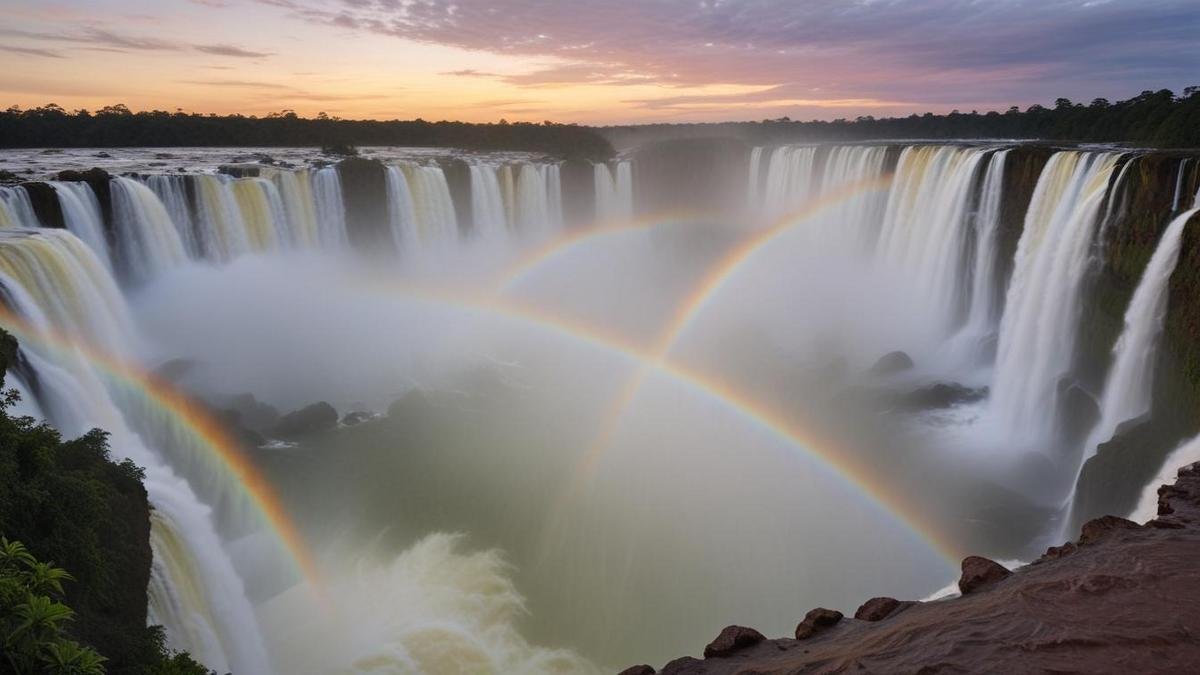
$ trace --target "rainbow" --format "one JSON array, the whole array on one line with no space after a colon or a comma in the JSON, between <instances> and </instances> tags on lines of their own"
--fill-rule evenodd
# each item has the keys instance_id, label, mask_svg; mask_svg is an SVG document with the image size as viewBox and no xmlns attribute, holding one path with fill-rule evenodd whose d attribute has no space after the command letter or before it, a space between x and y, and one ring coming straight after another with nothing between
<instances>
[{"instance_id":1,"label":"rainbow","mask_svg":"<svg viewBox=\"0 0 1200 675\"><path fill-rule=\"evenodd\" d=\"M458 293L377 281L366 284L368 289L394 297L442 305L521 321L558 335L623 357L637 364L651 364L657 371L703 395L753 426L779 439L798 453L815 460L839 477L883 512L888 514L952 566L956 566L964 553L951 538L942 535L937 526L908 504L903 494L895 490L883 476L789 419L786 415L769 407L734 385L716 377L658 357L625 338L592 325L574 321L540 308L490 295Z\"/></svg>"},{"instance_id":2,"label":"rainbow","mask_svg":"<svg viewBox=\"0 0 1200 675\"><path fill-rule=\"evenodd\" d=\"M36 327L7 308L0 305L0 326L22 341L35 344L57 352L78 354L107 376L137 392L172 418L203 448L220 461L221 466L236 480L275 534L302 575L315 589L320 587L317 567L302 536L288 514L285 506L268 481L239 449L238 443L215 417L202 406L159 377L54 330Z\"/></svg>"}]
</instances>

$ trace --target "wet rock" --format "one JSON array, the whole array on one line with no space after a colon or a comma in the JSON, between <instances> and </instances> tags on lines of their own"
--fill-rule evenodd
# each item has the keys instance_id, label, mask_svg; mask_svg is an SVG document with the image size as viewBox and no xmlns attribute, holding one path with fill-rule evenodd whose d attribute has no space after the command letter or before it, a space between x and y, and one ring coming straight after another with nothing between
<instances>
[{"instance_id":1,"label":"wet rock","mask_svg":"<svg viewBox=\"0 0 1200 675\"><path fill-rule=\"evenodd\" d=\"M899 407L912 410L928 410L948 408L957 405L979 401L986 397L988 392L988 388L974 388L955 383L938 383L897 395L894 400L895 404Z\"/></svg>"},{"instance_id":2,"label":"wet rock","mask_svg":"<svg viewBox=\"0 0 1200 675\"><path fill-rule=\"evenodd\" d=\"M1130 520L1112 515L1107 515L1086 522L1082 527L1078 545L1085 545L1094 543L1108 536L1116 531L1140 529L1140 525Z\"/></svg>"},{"instance_id":3,"label":"wet rock","mask_svg":"<svg viewBox=\"0 0 1200 675\"><path fill-rule=\"evenodd\" d=\"M886 618L894 613L905 604L912 604L910 603L905 603L890 597L876 597L869 600L859 607L854 615L854 619L871 622L879 621Z\"/></svg>"},{"instance_id":4,"label":"wet rock","mask_svg":"<svg viewBox=\"0 0 1200 675\"><path fill-rule=\"evenodd\" d=\"M869 373L877 376L889 375L904 371L912 368L914 363L909 355L902 351L894 351L883 356L870 368Z\"/></svg>"},{"instance_id":5,"label":"wet rock","mask_svg":"<svg viewBox=\"0 0 1200 675\"><path fill-rule=\"evenodd\" d=\"M734 652L759 643L767 639L761 633L754 629L735 625L731 625L722 630L718 637L706 646L704 650L705 658L726 656Z\"/></svg>"},{"instance_id":6,"label":"wet rock","mask_svg":"<svg viewBox=\"0 0 1200 675\"><path fill-rule=\"evenodd\" d=\"M10 171L6 170L0 170L0 183L4 183L17 182L22 179L18 175Z\"/></svg>"},{"instance_id":7,"label":"wet rock","mask_svg":"<svg viewBox=\"0 0 1200 675\"><path fill-rule=\"evenodd\" d=\"M65 228L64 217L57 194L53 187L44 182L27 182L22 184L29 198L33 210L38 220L43 227L47 227L61 229Z\"/></svg>"},{"instance_id":8,"label":"wet rock","mask_svg":"<svg viewBox=\"0 0 1200 675\"><path fill-rule=\"evenodd\" d=\"M236 178L257 177L261 174L261 168L257 166L229 165L220 165L217 170L218 173L229 175Z\"/></svg>"},{"instance_id":9,"label":"wet rock","mask_svg":"<svg viewBox=\"0 0 1200 675\"><path fill-rule=\"evenodd\" d=\"M827 629L837 624L843 618L843 614L839 611L822 608L815 608L807 613L804 620L798 625L795 631L795 638L801 641L819 632Z\"/></svg>"},{"instance_id":10,"label":"wet rock","mask_svg":"<svg viewBox=\"0 0 1200 675\"><path fill-rule=\"evenodd\" d=\"M963 595L967 595L1006 578L1012 574L1010 570L989 559L978 556L969 556L962 561L962 574L958 583L959 589Z\"/></svg>"},{"instance_id":11,"label":"wet rock","mask_svg":"<svg viewBox=\"0 0 1200 675\"><path fill-rule=\"evenodd\" d=\"M1039 559L1035 560L1032 564L1039 564L1046 561L1059 559L1072 554L1077 550L1077 546L1069 541L1061 546L1050 546L1047 550Z\"/></svg>"},{"instance_id":12,"label":"wet rock","mask_svg":"<svg viewBox=\"0 0 1200 675\"><path fill-rule=\"evenodd\" d=\"M353 411L343 416L341 423L344 426L354 426L370 420L374 418L376 414L366 411Z\"/></svg>"},{"instance_id":13,"label":"wet rock","mask_svg":"<svg viewBox=\"0 0 1200 675\"><path fill-rule=\"evenodd\" d=\"M327 431L335 428L338 421L337 411L329 404L325 402L320 402L287 414L283 417L274 429L274 435L285 438L292 438Z\"/></svg>"},{"instance_id":14,"label":"wet rock","mask_svg":"<svg viewBox=\"0 0 1200 675\"><path fill-rule=\"evenodd\" d=\"M280 423L281 415L275 407L257 400L253 394L245 393L233 397L229 403L229 407L238 410L242 416L243 423L249 428L261 431L270 430Z\"/></svg>"},{"instance_id":15,"label":"wet rock","mask_svg":"<svg viewBox=\"0 0 1200 675\"><path fill-rule=\"evenodd\" d=\"M618 675L655 675L655 669L648 665L638 665L627 668L619 673Z\"/></svg>"},{"instance_id":16,"label":"wet rock","mask_svg":"<svg viewBox=\"0 0 1200 675\"><path fill-rule=\"evenodd\" d=\"M666 664L661 671L661 675L687 675L691 673L703 672L704 662L693 657L685 656L673 660Z\"/></svg>"}]
</instances>

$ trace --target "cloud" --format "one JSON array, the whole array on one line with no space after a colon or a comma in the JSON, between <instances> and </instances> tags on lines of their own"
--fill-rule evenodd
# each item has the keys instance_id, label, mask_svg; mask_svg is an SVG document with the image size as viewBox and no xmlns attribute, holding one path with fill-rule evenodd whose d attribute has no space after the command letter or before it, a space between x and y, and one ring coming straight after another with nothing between
<instances>
[{"instance_id":1,"label":"cloud","mask_svg":"<svg viewBox=\"0 0 1200 675\"><path fill-rule=\"evenodd\" d=\"M16 53L51 58L65 58L62 54L48 50L36 48L7 45L0 45L0 50Z\"/></svg>"},{"instance_id":2,"label":"cloud","mask_svg":"<svg viewBox=\"0 0 1200 675\"><path fill-rule=\"evenodd\" d=\"M194 49L201 52L213 55L247 58L262 58L274 55L270 52L263 52L253 51L227 44L211 44L207 45L194 45Z\"/></svg>"},{"instance_id":3,"label":"cloud","mask_svg":"<svg viewBox=\"0 0 1200 675\"><path fill-rule=\"evenodd\" d=\"M293 88L275 83L257 81L237 80L225 79L223 80L177 80L178 83L195 85L225 87L241 87L267 89L288 90Z\"/></svg>"},{"instance_id":4,"label":"cloud","mask_svg":"<svg viewBox=\"0 0 1200 675\"><path fill-rule=\"evenodd\" d=\"M674 87L729 85L785 86L799 91L820 89L821 95L802 95L801 100L879 100L952 103L985 100L1045 100L1047 96L1127 93L1149 87L1192 85L1200 64L1195 48L1200 6L1193 0L789 0L591 0L585 3L550 0L407 0L403 2L344 1L334 8L319 0L257 0L290 9L293 15L314 23L483 52L547 58L558 63L549 67L499 79L517 86L648 83ZM484 73L454 71L456 75L487 77Z\"/></svg>"},{"instance_id":5,"label":"cloud","mask_svg":"<svg viewBox=\"0 0 1200 675\"><path fill-rule=\"evenodd\" d=\"M74 32L46 32L7 28L0 29L0 35L19 37L31 40L67 44L76 44L98 49L126 51L171 51L180 49L180 45L162 39L124 34L96 27L90 27Z\"/></svg>"}]
</instances>

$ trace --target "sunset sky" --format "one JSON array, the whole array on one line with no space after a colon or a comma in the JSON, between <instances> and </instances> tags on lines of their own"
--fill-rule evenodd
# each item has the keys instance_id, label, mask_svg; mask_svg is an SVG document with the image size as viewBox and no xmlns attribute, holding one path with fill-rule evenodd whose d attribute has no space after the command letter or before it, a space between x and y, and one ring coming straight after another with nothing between
<instances>
[{"instance_id":1,"label":"sunset sky","mask_svg":"<svg viewBox=\"0 0 1200 675\"><path fill-rule=\"evenodd\" d=\"M1145 90L1200 84L1200 1L1182 0L159 0L0 0L0 106L56 103L71 110L123 103L131 108L262 114L284 109L357 118L493 121L498 119L598 123L756 119L786 115L798 119L998 109L1069 98L1125 98Z\"/></svg>"}]
</instances>

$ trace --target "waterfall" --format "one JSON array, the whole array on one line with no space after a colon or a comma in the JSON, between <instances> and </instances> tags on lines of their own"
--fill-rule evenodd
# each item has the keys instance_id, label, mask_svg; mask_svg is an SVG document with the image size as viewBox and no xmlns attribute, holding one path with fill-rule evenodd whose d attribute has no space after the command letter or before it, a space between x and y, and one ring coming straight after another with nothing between
<instances>
[{"instance_id":1,"label":"waterfall","mask_svg":"<svg viewBox=\"0 0 1200 675\"><path fill-rule=\"evenodd\" d=\"M192 216L191 201L188 196L188 183L194 177L175 175L154 175L147 178L146 183L164 205L179 234L189 258L198 259L204 255Z\"/></svg>"},{"instance_id":2,"label":"waterfall","mask_svg":"<svg viewBox=\"0 0 1200 675\"><path fill-rule=\"evenodd\" d=\"M1174 192L1172 202L1171 212L1175 213L1179 211L1183 188L1183 182L1188 164L1192 158L1184 158L1180 163L1177 173Z\"/></svg>"},{"instance_id":3,"label":"waterfall","mask_svg":"<svg viewBox=\"0 0 1200 675\"><path fill-rule=\"evenodd\" d=\"M265 178L243 178L232 181L231 187L246 230L246 236L250 249L255 252L267 252L281 248L291 241L291 234L288 229L283 203L275 184Z\"/></svg>"},{"instance_id":4,"label":"waterfall","mask_svg":"<svg viewBox=\"0 0 1200 675\"><path fill-rule=\"evenodd\" d=\"M320 240L317 214L310 172L306 170L297 171L279 171L274 173L272 177L281 198L292 240L295 245L306 248L315 248Z\"/></svg>"},{"instance_id":5,"label":"waterfall","mask_svg":"<svg viewBox=\"0 0 1200 675\"><path fill-rule=\"evenodd\" d=\"M539 238L560 227L562 222L559 170L557 165L531 164L522 164L516 174L514 205L516 230L524 236Z\"/></svg>"},{"instance_id":6,"label":"waterfall","mask_svg":"<svg viewBox=\"0 0 1200 675\"><path fill-rule=\"evenodd\" d=\"M345 248L348 244L348 238L340 177L336 167L326 167L312 173L312 192L314 196L318 241L321 247L332 250Z\"/></svg>"},{"instance_id":7,"label":"waterfall","mask_svg":"<svg viewBox=\"0 0 1200 675\"><path fill-rule=\"evenodd\" d=\"M154 559L150 591L150 616L165 626L171 646L187 650L210 668L240 672L270 672L270 666L252 607L215 530L210 511L179 476L129 428L109 389L120 384L106 379L107 372L93 367L81 350L56 348L38 341L36 336L53 330L88 338L88 346L117 356L130 351L135 341L125 306L114 281L92 251L69 232L23 230L0 236L0 291L5 306L33 327L32 335L22 337L20 349L39 382L39 408L49 415L48 421L70 438L97 426L109 432L109 443L116 458L127 457L146 470L145 484L152 508L151 543Z\"/></svg>"},{"instance_id":8,"label":"waterfall","mask_svg":"<svg viewBox=\"0 0 1200 675\"><path fill-rule=\"evenodd\" d=\"M751 151L749 166L749 177L747 193L747 202L748 208L752 211L758 210L761 206L760 202L761 196L760 191L762 154L765 149L761 146L755 146Z\"/></svg>"},{"instance_id":9,"label":"waterfall","mask_svg":"<svg viewBox=\"0 0 1200 675\"><path fill-rule=\"evenodd\" d=\"M496 167L483 164L471 164L469 168L474 234L485 239L501 239L507 236L509 225Z\"/></svg>"},{"instance_id":10,"label":"waterfall","mask_svg":"<svg viewBox=\"0 0 1200 675\"><path fill-rule=\"evenodd\" d=\"M57 194L66 227L70 231L90 247L107 267L111 265L103 227L103 218L99 201L88 184L76 182L56 182L49 182Z\"/></svg>"},{"instance_id":11,"label":"waterfall","mask_svg":"<svg viewBox=\"0 0 1200 675\"><path fill-rule=\"evenodd\" d=\"M814 175L817 152L817 148L812 146L784 146L773 149L768 159L765 183L762 200L762 213L768 220L776 220L799 209L813 194L816 179Z\"/></svg>"},{"instance_id":12,"label":"waterfall","mask_svg":"<svg viewBox=\"0 0 1200 675\"><path fill-rule=\"evenodd\" d=\"M632 162L626 161L619 161L612 167L602 163L594 164L594 179L596 211L597 222L628 222L633 216Z\"/></svg>"},{"instance_id":13,"label":"waterfall","mask_svg":"<svg viewBox=\"0 0 1200 675\"><path fill-rule=\"evenodd\" d=\"M1134 293L1124 318L1124 329L1113 350L1113 363L1108 374L1101 401L1101 418L1086 443L1081 464L1095 454L1098 445L1110 439L1120 423L1150 412L1155 364L1154 359L1166 316L1169 282L1178 261L1183 234L1187 223L1200 209L1195 208L1175 218L1165 230Z\"/></svg>"},{"instance_id":14,"label":"waterfall","mask_svg":"<svg viewBox=\"0 0 1200 675\"><path fill-rule=\"evenodd\" d=\"M205 259L215 262L226 262L250 250L250 244L240 209L230 187L231 178L221 175L195 175L198 207L195 216L198 248L204 252Z\"/></svg>"},{"instance_id":15,"label":"waterfall","mask_svg":"<svg viewBox=\"0 0 1200 675\"><path fill-rule=\"evenodd\" d=\"M1059 381L1073 361L1080 306L1079 293L1088 265L1088 253L1098 213L1119 154L1066 151L1053 154L1043 170L1034 191L1016 253L1015 263L999 334L998 354L990 407L997 420L1014 435L1032 441L1047 439L1054 429Z\"/></svg>"},{"instance_id":16,"label":"waterfall","mask_svg":"<svg viewBox=\"0 0 1200 675\"><path fill-rule=\"evenodd\" d=\"M1167 456L1162 466L1158 472L1144 487L1138 502L1134 509L1127 517L1141 525L1158 516L1159 486L1173 484L1176 480L1179 469L1194 463L1200 461L1200 435L1183 443Z\"/></svg>"},{"instance_id":17,"label":"waterfall","mask_svg":"<svg viewBox=\"0 0 1200 675\"><path fill-rule=\"evenodd\" d=\"M457 218L447 181L441 168L437 166L425 166L408 164L402 166L412 198L419 240L423 244L439 241L452 241L458 237Z\"/></svg>"},{"instance_id":18,"label":"waterfall","mask_svg":"<svg viewBox=\"0 0 1200 675\"><path fill-rule=\"evenodd\" d=\"M23 227L38 227L39 223L27 191L23 186L6 187L0 186L0 228Z\"/></svg>"},{"instance_id":19,"label":"waterfall","mask_svg":"<svg viewBox=\"0 0 1200 675\"><path fill-rule=\"evenodd\" d=\"M980 362L988 351L986 345L994 336L999 315L997 299L996 272L998 237L1002 204L1004 171L1009 150L1001 150L992 154L985 173L975 217L975 244L972 259L971 288L966 323L952 339L948 351L957 355L953 360L959 363L968 364Z\"/></svg>"},{"instance_id":20,"label":"waterfall","mask_svg":"<svg viewBox=\"0 0 1200 675\"><path fill-rule=\"evenodd\" d=\"M386 169L386 182L388 209L391 232L398 251L402 254L409 254L414 250L419 240L417 229L417 222L412 195L403 168L389 165Z\"/></svg>"},{"instance_id":21,"label":"waterfall","mask_svg":"<svg viewBox=\"0 0 1200 675\"><path fill-rule=\"evenodd\" d=\"M163 204L148 187L131 178L117 177L110 180L113 205L113 228L117 252L115 256L125 274L135 282L145 281L184 262L187 257L182 241Z\"/></svg>"},{"instance_id":22,"label":"waterfall","mask_svg":"<svg viewBox=\"0 0 1200 675\"><path fill-rule=\"evenodd\" d=\"M883 223L877 253L880 262L911 281L916 292L930 301L941 324L934 329L941 334L952 326L959 304L958 292L963 286L964 249L967 221L976 173L987 151L976 148L961 148L950 146L907 147L900 156Z\"/></svg>"}]
</instances>

